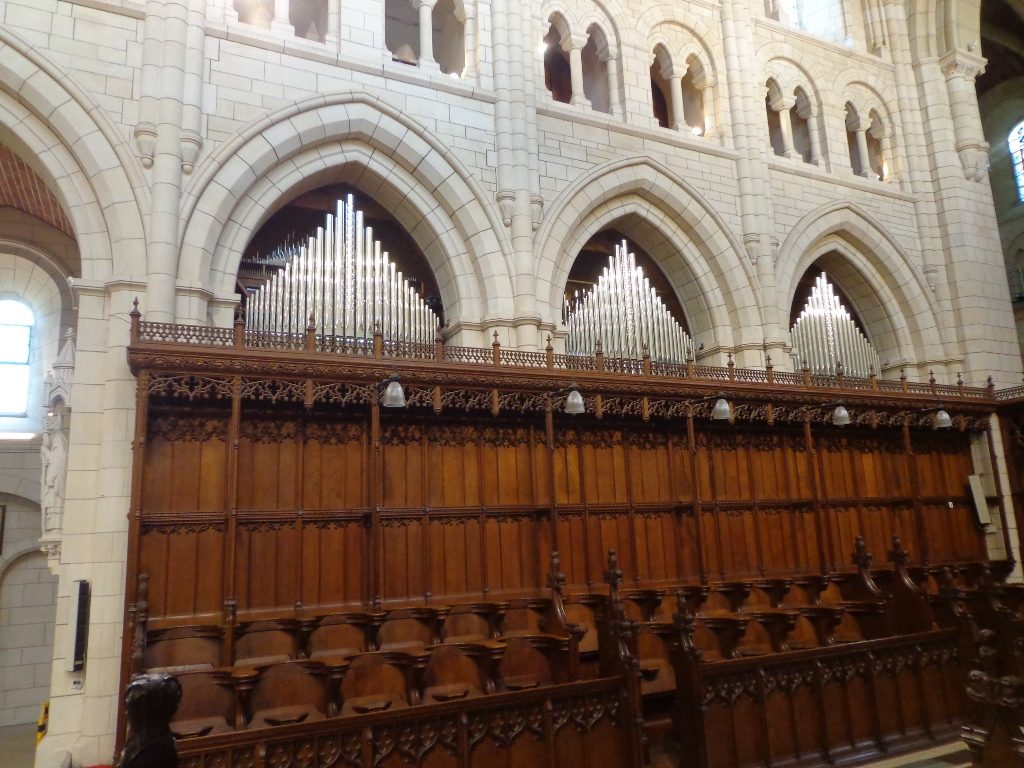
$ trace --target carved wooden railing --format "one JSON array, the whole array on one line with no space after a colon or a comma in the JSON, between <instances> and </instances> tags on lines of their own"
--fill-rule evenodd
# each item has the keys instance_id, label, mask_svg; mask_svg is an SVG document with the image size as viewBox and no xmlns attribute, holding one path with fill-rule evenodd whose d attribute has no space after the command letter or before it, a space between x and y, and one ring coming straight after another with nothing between
<instances>
[{"instance_id":1,"label":"carved wooden railing","mask_svg":"<svg viewBox=\"0 0 1024 768\"><path fill-rule=\"evenodd\" d=\"M179 741L178 748L180 768L208 768L212 766L315 766L326 768L373 766L430 765L439 768L459 768L485 764L557 767L568 765L595 765L640 768L629 761L626 724L630 716L621 693L623 678L608 678L371 714Z\"/></svg>"}]
</instances>

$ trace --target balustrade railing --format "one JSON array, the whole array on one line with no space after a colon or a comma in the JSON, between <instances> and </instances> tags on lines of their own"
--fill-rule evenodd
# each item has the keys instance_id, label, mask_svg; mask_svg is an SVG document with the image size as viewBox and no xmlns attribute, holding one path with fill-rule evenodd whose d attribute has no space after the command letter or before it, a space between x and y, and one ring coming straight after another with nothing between
<instances>
[{"instance_id":1,"label":"balustrade railing","mask_svg":"<svg viewBox=\"0 0 1024 768\"><path fill-rule=\"evenodd\" d=\"M490 348L446 345L439 338L433 343L385 340L377 333L371 338L355 338L317 334L310 329L304 334L246 330L240 320L233 329L142 321L137 309L132 313L132 344L168 344L220 348L269 350L378 358L390 360L431 360L445 363L503 368L602 373L634 377L645 376L735 385L775 385L804 388L921 395L952 400L1011 400L1024 398L1024 384L997 392L991 384L987 387L937 384L933 381L912 383L903 376L897 380L816 374L809 371L777 371L771 368L741 368L734 365L716 366L659 362L644 358L605 357L600 351L592 356L572 354L555 354L550 344L544 351L505 350L496 339Z\"/></svg>"}]
</instances>

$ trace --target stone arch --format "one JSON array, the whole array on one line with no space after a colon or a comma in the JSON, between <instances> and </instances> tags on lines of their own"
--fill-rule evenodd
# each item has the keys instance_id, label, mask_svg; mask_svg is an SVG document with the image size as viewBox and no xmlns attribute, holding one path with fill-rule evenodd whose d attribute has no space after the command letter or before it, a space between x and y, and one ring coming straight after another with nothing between
<instances>
[{"instance_id":1,"label":"stone arch","mask_svg":"<svg viewBox=\"0 0 1024 768\"><path fill-rule=\"evenodd\" d=\"M565 189L550 209L535 241L542 244L538 256L538 297L546 297L548 316L558 318L561 310L561 291L577 253L590 236L606 227L617 226L653 257L673 283L687 311L690 327L710 347L729 347L743 340L734 337L735 329L761 339L762 319L755 298L758 284L742 248L713 209L675 173L650 158L636 157L600 165Z\"/></svg>"},{"instance_id":2,"label":"stone arch","mask_svg":"<svg viewBox=\"0 0 1024 768\"><path fill-rule=\"evenodd\" d=\"M834 203L809 212L799 221L780 248L777 266L780 317L788 318L798 282L806 270L818 259L835 252L831 265L836 278L854 303L887 370L906 364L921 366L929 360L943 360L951 357L945 348L939 332L937 304L922 276L910 267L910 258L890 234L878 223L856 205L848 203Z\"/></svg>"},{"instance_id":3,"label":"stone arch","mask_svg":"<svg viewBox=\"0 0 1024 768\"><path fill-rule=\"evenodd\" d=\"M701 84L714 85L717 81L716 75L718 67L706 40L693 29L676 21L665 19L651 27L646 36L648 50L653 51L658 45L663 46L675 66L685 69L691 65L691 60L696 60L700 68Z\"/></svg>"},{"instance_id":4,"label":"stone arch","mask_svg":"<svg viewBox=\"0 0 1024 768\"><path fill-rule=\"evenodd\" d=\"M802 88L811 99L816 113L822 109L822 95L818 84L802 66L787 56L775 55L764 64L764 72L766 79L774 79L785 96L792 96L797 88Z\"/></svg>"},{"instance_id":5,"label":"stone arch","mask_svg":"<svg viewBox=\"0 0 1024 768\"><path fill-rule=\"evenodd\" d=\"M447 317L454 322L513 316L510 245L494 207L486 203L483 191L456 155L421 125L375 97L364 93L342 93L304 100L253 123L199 166L183 196L185 214L178 277L180 286L210 286L210 298L225 305L234 305L234 278L243 249L253 233L277 209L297 194L330 180L345 180L392 209L396 218L423 251L438 278Z\"/></svg>"},{"instance_id":6,"label":"stone arch","mask_svg":"<svg viewBox=\"0 0 1024 768\"><path fill-rule=\"evenodd\" d=\"M56 197L71 221L82 257L82 278L103 279L112 274L138 274L147 272L144 257L145 230L139 205L148 206L148 192L138 162L116 128L104 113L68 75L7 29L0 28L0 142L8 146L40 176Z\"/></svg>"}]
</instances>

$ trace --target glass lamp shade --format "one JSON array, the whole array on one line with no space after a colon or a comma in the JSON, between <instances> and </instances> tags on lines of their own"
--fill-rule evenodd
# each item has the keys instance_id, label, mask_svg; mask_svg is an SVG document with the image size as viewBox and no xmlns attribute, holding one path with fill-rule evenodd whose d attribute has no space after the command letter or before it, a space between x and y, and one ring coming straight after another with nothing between
<instances>
[{"instance_id":1,"label":"glass lamp shade","mask_svg":"<svg viewBox=\"0 0 1024 768\"><path fill-rule=\"evenodd\" d=\"M402 408L406 407L406 399L403 388L400 383L395 377L388 381L381 403L384 407L395 408Z\"/></svg>"},{"instance_id":2,"label":"glass lamp shade","mask_svg":"<svg viewBox=\"0 0 1024 768\"><path fill-rule=\"evenodd\" d=\"M583 398L579 390L574 387L569 392L566 399L565 408L565 413L576 415L581 414L585 412L585 407Z\"/></svg>"},{"instance_id":3,"label":"glass lamp shade","mask_svg":"<svg viewBox=\"0 0 1024 768\"><path fill-rule=\"evenodd\" d=\"M934 415L933 420L934 429L946 429L952 427L952 421L948 412L943 409L939 409Z\"/></svg>"},{"instance_id":4,"label":"glass lamp shade","mask_svg":"<svg viewBox=\"0 0 1024 768\"><path fill-rule=\"evenodd\" d=\"M730 403L723 397L719 397L715 403L712 413L712 419L719 421L730 420L732 417L732 413Z\"/></svg>"},{"instance_id":5,"label":"glass lamp shade","mask_svg":"<svg viewBox=\"0 0 1024 768\"><path fill-rule=\"evenodd\" d=\"M848 410L842 405L837 405L833 411L831 420L833 425L838 426L845 426L850 424L851 422L850 416Z\"/></svg>"}]
</instances>

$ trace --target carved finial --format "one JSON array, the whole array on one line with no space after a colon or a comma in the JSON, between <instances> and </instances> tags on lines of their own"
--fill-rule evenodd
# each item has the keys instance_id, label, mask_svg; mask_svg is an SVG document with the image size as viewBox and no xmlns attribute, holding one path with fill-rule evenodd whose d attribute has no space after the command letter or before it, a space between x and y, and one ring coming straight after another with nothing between
<instances>
[{"instance_id":1,"label":"carved finial","mask_svg":"<svg viewBox=\"0 0 1024 768\"><path fill-rule=\"evenodd\" d=\"M612 590L617 590L622 583L623 579L623 575L621 570L618 566L618 561L616 549L610 549L608 552L608 566L605 572L605 581Z\"/></svg>"},{"instance_id":2,"label":"carved finial","mask_svg":"<svg viewBox=\"0 0 1024 768\"><path fill-rule=\"evenodd\" d=\"M862 535L858 535L855 540L854 551L852 558L852 563L862 569L865 570L869 569L874 557L867 549L865 541Z\"/></svg>"},{"instance_id":3,"label":"carved finial","mask_svg":"<svg viewBox=\"0 0 1024 768\"><path fill-rule=\"evenodd\" d=\"M566 580L565 574L560 571L560 558L557 550L553 550L551 555L550 566L547 582L547 586L554 591L561 592Z\"/></svg>"},{"instance_id":4,"label":"carved finial","mask_svg":"<svg viewBox=\"0 0 1024 768\"><path fill-rule=\"evenodd\" d=\"M844 368L842 362L837 360L836 367L836 376L841 378L844 374Z\"/></svg>"},{"instance_id":5,"label":"carved finial","mask_svg":"<svg viewBox=\"0 0 1024 768\"><path fill-rule=\"evenodd\" d=\"M732 352L730 351L731 352L727 352L727 366L731 367L734 365Z\"/></svg>"},{"instance_id":6,"label":"carved finial","mask_svg":"<svg viewBox=\"0 0 1024 768\"><path fill-rule=\"evenodd\" d=\"M990 393L994 392L995 386L993 378L990 374L987 378L987 388Z\"/></svg>"},{"instance_id":7,"label":"carved finial","mask_svg":"<svg viewBox=\"0 0 1024 768\"><path fill-rule=\"evenodd\" d=\"M957 385L961 387L964 383L964 381L962 377L962 372L957 371Z\"/></svg>"},{"instance_id":8,"label":"carved finial","mask_svg":"<svg viewBox=\"0 0 1024 768\"><path fill-rule=\"evenodd\" d=\"M929 383L933 385L936 383L936 380L933 369L928 372L930 373L929 382Z\"/></svg>"},{"instance_id":9,"label":"carved finial","mask_svg":"<svg viewBox=\"0 0 1024 768\"><path fill-rule=\"evenodd\" d=\"M436 327L435 338L435 342L443 342L442 327L440 323Z\"/></svg>"},{"instance_id":10,"label":"carved finial","mask_svg":"<svg viewBox=\"0 0 1024 768\"><path fill-rule=\"evenodd\" d=\"M891 548L887 555L888 561L901 566L905 566L909 559L909 554L904 548L899 534L893 534Z\"/></svg>"},{"instance_id":11,"label":"carved finial","mask_svg":"<svg viewBox=\"0 0 1024 768\"><path fill-rule=\"evenodd\" d=\"M905 373L905 369L901 368L900 376L900 380L901 382L905 382L907 378Z\"/></svg>"},{"instance_id":12,"label":"carved finial","mask_svg":"<svg viewBox=\"0 0 1024 768\"><path fill-rule=\"evenodd\" d=\"M552 341L552 337L549 333L546 338L546 349L549 350L553 349Z\"/></svg>"},{"instance_id":13,"label":"carved finial","mask_svg":"<svg viewBox=\"0 0 1024 768\"><path fill-rule=\"evenodd\" d=\"M131 317L139 317L141 313L140 313L138 308L139 306L139 301L137 297L135 297L132 302L133 308L130 314Z\"/></svg>"},{"instance_id":14,"label":"carved finial","mask_svg":"<svg viewBox=\"0 0 1024 768\"><path fill-rule=\"evenodd\" d=\"M773 368L772 367L772 359L769 352L768 354L766 351L765 356L765 365L767 369Z\"/></svg>"},{"instance_id":15,"label":"carved finial","mask_svg":"<svg viewBox=\"0 0 1024 768\"><path fill-rule=\"evenodd\" d=\"M649 356L649 348L647 343L646 342L642 344L642 356Z\"/></svg>"},{"instance_id":16,"label":"carved finial","mask_svg":"<svg viewBox=\"0 0 1024 768\"><path fill-rule=\"evenodd\" d=\"M493 330L493 339L492 344L498 344L499 342L499 336L497 330Z\"/></svg>"},{"instance_id":17,"label":"carved finial","mask_svg":"<svg viewBox=\"0 0 1024 768\"><path fill-rule=\"evenodd\" d=\"M599 337L595 343L595 354L599 354L603 353L603 345L602 341Z\"/></svg>"}]
</instances>

